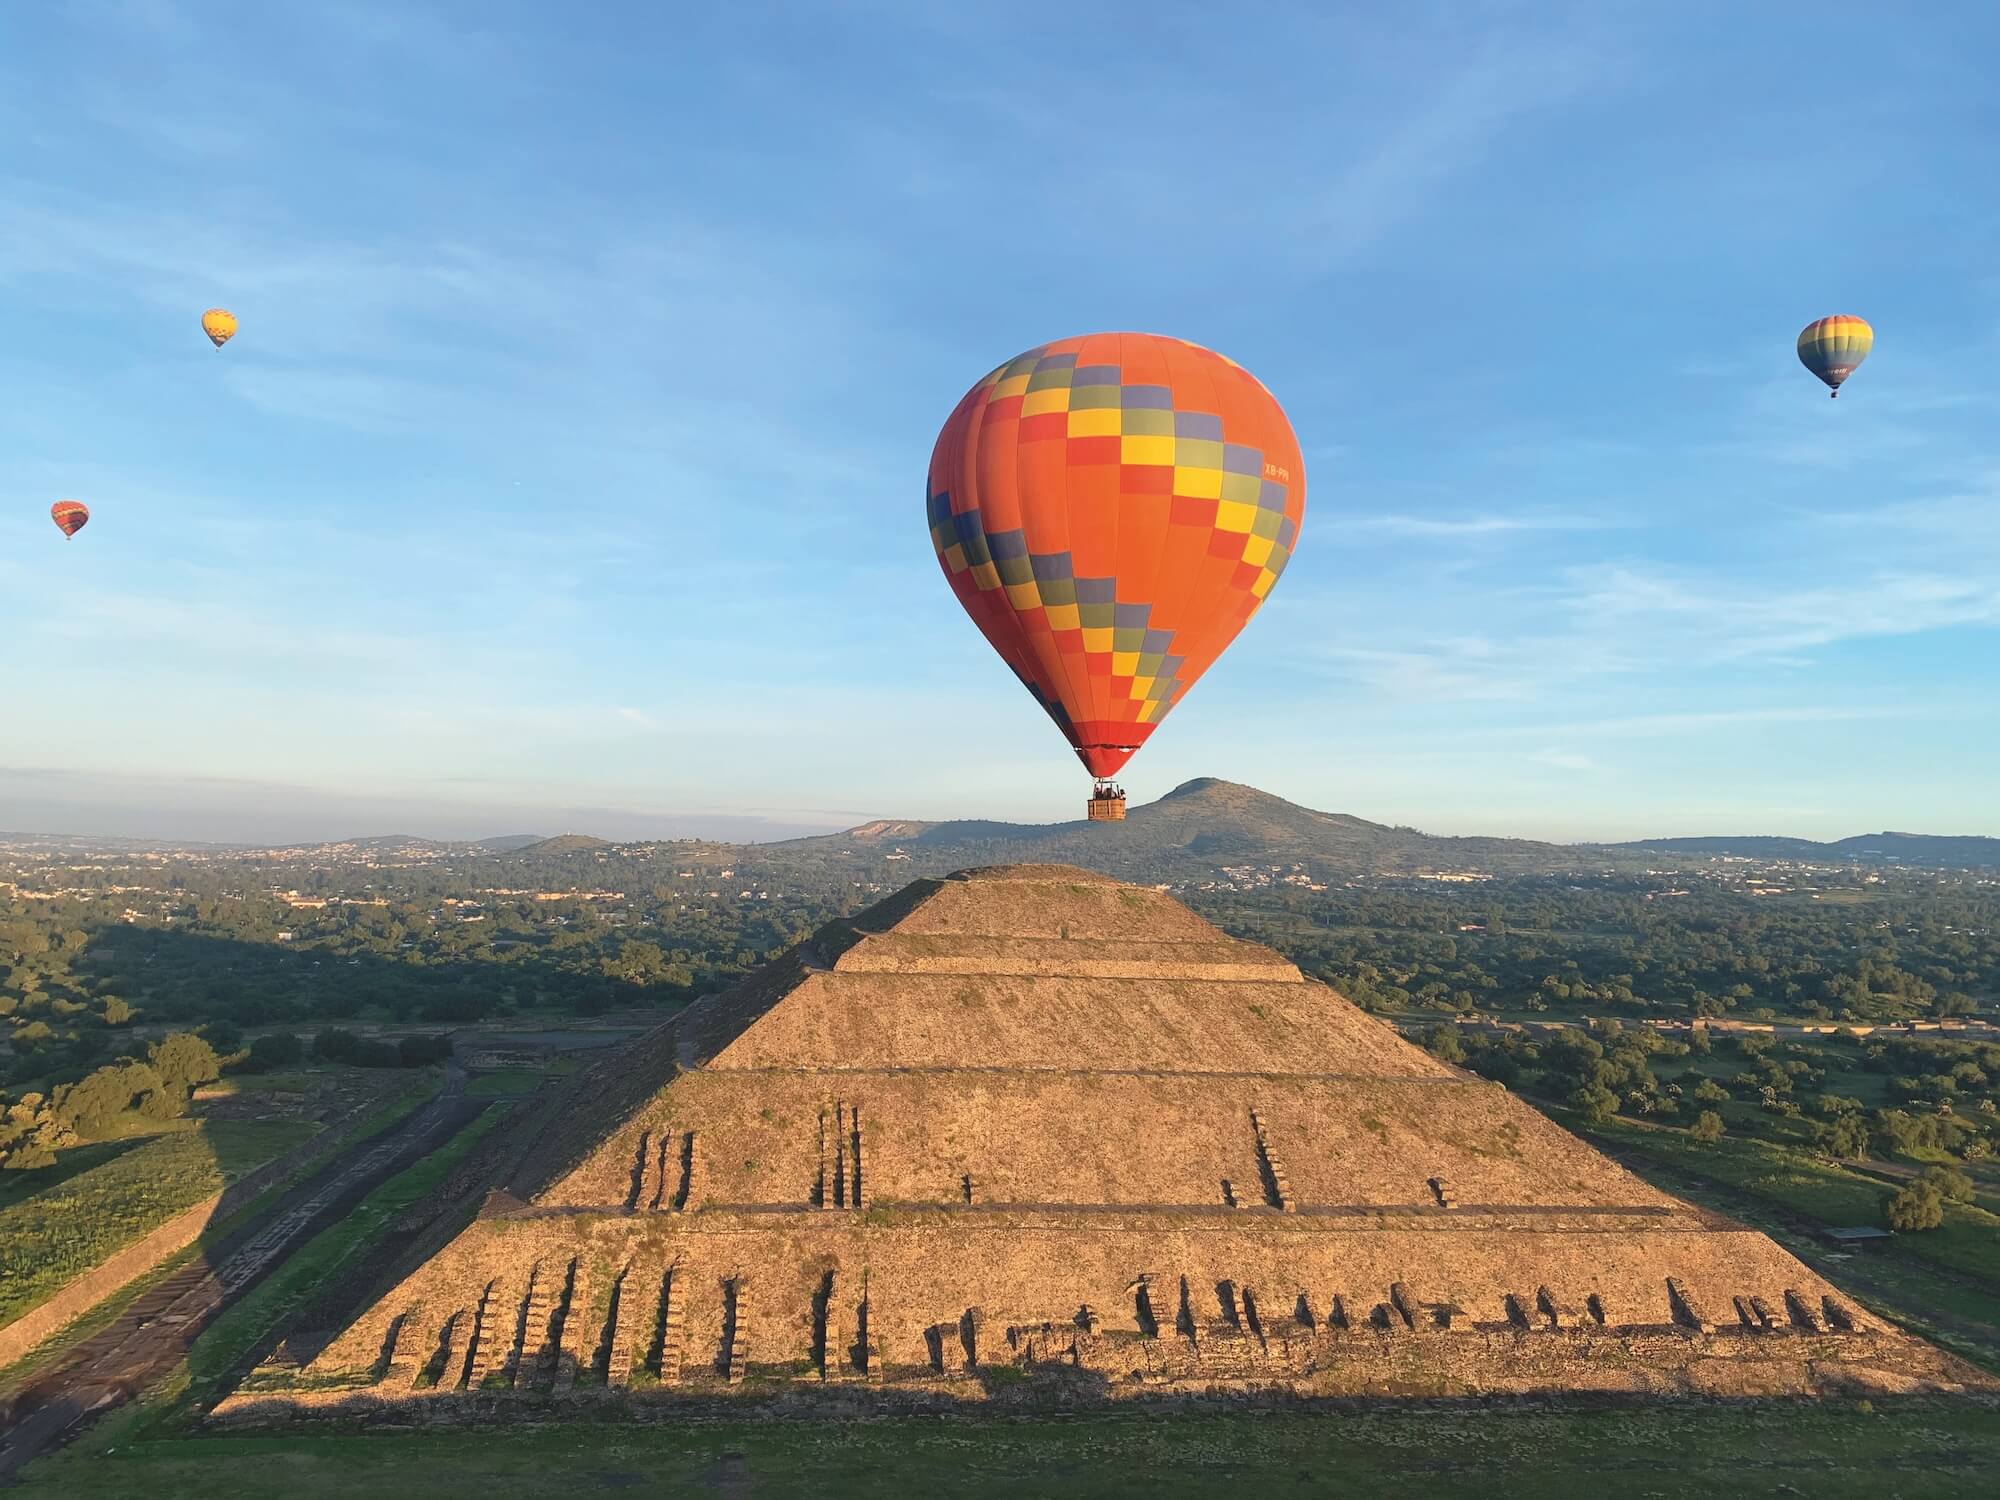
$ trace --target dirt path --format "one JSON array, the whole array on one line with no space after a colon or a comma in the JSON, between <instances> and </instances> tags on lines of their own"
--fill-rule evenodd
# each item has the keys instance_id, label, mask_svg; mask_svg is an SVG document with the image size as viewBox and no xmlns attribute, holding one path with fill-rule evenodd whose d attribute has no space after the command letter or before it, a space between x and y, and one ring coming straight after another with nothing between
<instances>
[{"instance_id":1,"label":"dirt path","mask_svg":"<svg viewBox=\"0 0 2000 1500\"><path fill-rule=\"evenodd\" d=\"M9 1484L28 1461L71 1438L96 1415L132 1399L185 1356L202 1329L292 1251L396 1171L435 1148L477 1114L483 1103L464 1099L465 1072L453 1064L440 1095L386 1134L355 1145L287 1194L265 1215L171 1274L130 1304L114 1321L14 1390L0 1393L0 1485Z\"/></svg>"}]
</instances>

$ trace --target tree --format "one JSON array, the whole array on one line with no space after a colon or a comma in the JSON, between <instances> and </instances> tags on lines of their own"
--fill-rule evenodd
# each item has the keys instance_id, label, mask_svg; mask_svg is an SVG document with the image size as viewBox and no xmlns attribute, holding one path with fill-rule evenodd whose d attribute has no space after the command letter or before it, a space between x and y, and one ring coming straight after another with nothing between
<instances>
[{"instance_id":1,"label":"tree","mask_svg":"<svg viewBox=\"0 0 2000 1500\"><path fill-rule=\"evenodd\" d=\"M1704 1078L1692 1091L1694 1099L1704 1104L1716 1104L1724 1102L1729 1098L1728 1091L1712 1079Z\"/></svg>"},{"instance_id":2,"label":"tree","mask_svg":"<svg viewBox=\"0 0 2000 1500\"><path fill-rule=\"evenodd\" d=\"M0 1169L11 1170L35 1170L55 1165L57 1158L55 1152L40 1139L29 1138L0 1157Z\"/></svg>"},{"instance_id":3,"label":"tree","mask_svg":"<svg viewBox=\"0 0 2000 1500\"><path fill-rule=\"evenodd\" d=\"M109 996L104 999L103 1018L107 1025L119 1026L128 1022L134 1014L134 1008L118 996Z\"/></svg>"},{"instance_id":4,"label":"tree","mask_svg":"<svg viewBox=\"0 0 2000 1500\"><path fill-rule=\"evenodd\" d=\"M1869 1143L1869 1134L1865 1120L1859 1114L1847 1113L1839 1116L1830 1127L1826 1127L1823 1144L1829 1155L1841 1160L1858 1160L1866 1155Z\"/></svg>"},{"instance_id":5,"label":"tree","mask_svg":"<svg viewBox=\"0 0 2000 1500\"><path fill-rule=\"evenodd\" d=\"M1970 1176L1956 1167L1941 1164L1929 1167L1919 1179L1920 1183L1933 1189L1942 1198L1965 1204L1974 1202L1975 1186Z\"/></svg>"},{"instance_id":6,"label":"tree","mask_svg":"<svg viewBox=\"0 0 2000 1500\"><path fill-rule=\"evenodd\" d=\"M1451 1065L1463 1065L1466 1060L1466 1052L1457 1026L1441 1022L1426 1033L1424 1044L1427 1050L1439 1060Z\"/></svg>"},{"instance_id":7,"label":"tree","mask_svg":"<svg viewBox=\"0 0 2000 1500\"><path fill-rule=\"evenodd\" d=\"M304 1045L298 1036L290 1033L276 1033L258 1037L252 1042L249 1050L248 1067L251 1071L264 1072L297 1064L304 1057Z\"/></svg>"},{"instance_id":8,"label":"tree","mask_svg":"<svg viewBox=\"0 0 2000 1500\"><path fill-rule=\"evenodd\" d=\"M1940 1194L1929 1184L1919 1181L1892 1194L1885 1202L1884 1211L1888 1228L1898 1232L1921 1232L1938 1228L1943 1220L1943 1203Z\"/></svg>"},{"instance_id":9,"label":"tree","mask_svg":"<svg viewBox=\"0 0 2000 1500\"><path fill-rule=\"evenodd\" d=\"M1726 1128L1721 1116L1715 1110L1702 1110L1688 1132L1693 1140L1706 1144L1712 1144L1720 1140L1725 1134Z\"/></svg>"},{"instance_id":10,"label":"tree","mask_svg":"<svg viewBox=\"0 0 2000 1500\"><path fill-rule=\"evenodd\" d=\"M1619 1101L1616 1095L1603 1085L1594 1083L1582 1086L1571 1094L1568 1101L1570 1105L1592 1123L1602 1123L1617 1113Z\"/></svg>"},{"instance_id":11,"label":"tree","mask_svg":"<svg viewBox=\"0 0 2000 1500\"><path fill-rule=\"evenodd\" d=\"M359 1039L350 1031L339 1028L326 1028L316 1034L312 1049L314 1055L322 1060L339 1063L352 1061L359 1045Z\"/></svg>"},{"instance_id":12,"label":"tree","mask_svg":"<svg viewBox=\"0 0 2000 1500\"><path fill-rule=\"evenodd\" d=\"M149 1049L149 1059L164 1084L184 1097L199 1085L216 1079L220 1073L220 1065L215 1050L207 1041L191 1032L177 1032L168 1035Z\"/></svg>"},{"instance_id":13,"label":"tree","mask_svg":"<svg viewBox=\"0 0 2000 1500\"><path fill-rule=\"evenodd\" d=\"M84 1136L98 1135L111 1127L121 1115L141 1102L160 1096L172 1101L173 1107L167 1110L165 1104L151 1104L146 1113L155 1118L171 1118L179 1113L180 1092L169 1088L153 1066L131 1059L101 1066L76 1083L55 1089L51 1097L50 1111L58 1124Z\"/></svg>"}]
</instances>

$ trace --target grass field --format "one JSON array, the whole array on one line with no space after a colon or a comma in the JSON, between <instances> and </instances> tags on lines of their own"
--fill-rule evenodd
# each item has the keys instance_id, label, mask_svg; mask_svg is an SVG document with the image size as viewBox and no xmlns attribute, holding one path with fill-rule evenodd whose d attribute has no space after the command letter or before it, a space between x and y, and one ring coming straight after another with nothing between
<instances>
[{"instance_id":1,"label":"grass field","mask_svg":"<svg viewBox=\"0 0 2000 1500\"><path fill-rule=\"evenodd\" d=\"M222 1221L210 1224L196 1242L132 1281L13 1365L0 1370L0 1384L26 1379L33 1371L59 1358L66 1349L97 1332L135 1299L191 1257L224 1238L267 1209L278 1197L325 1165L334 1155L386 1130L421 1106L436 1092L436 1075L429 1072L410 1076L402 1089L381 1099L370 1111L329 1137L296 1168Z\"/></svg>"},{"instance_id":2,"label":"grass field","mask_svg":"<svg viewBox=\"0 0 2000 1500\"><path fill-rule=\"evenodd\" d=\"M1858 1170L1812 1157L1807 1153L1763 1141L1727 1137L1709 1146L1693 1141L1684 1131L1616 1119L1587 1129L1596 1140L1622 1150L1635 1150L1685 1174L1756 1195L1829 1226L1880 1226L1882 1201L1890 1191L1887 1184ZM1897 1236L1892 1253L1914 1256L1988 1282L2000 1293L2000 1218L1978 1207L1949 1203L1944 1224L1936 1230Z\"/></svg>"},{"instance_id":3,"label":"grass field","mask_svg":"<svg viewBox=\"0 0 2000 1500\"><path fill-rule=\"evenodd\" d=\"M146 1139L110 1141L65 1151L50 1172L7 1174L27 1181L7 1184L18 1195L0 1206L0 1324L20 1316L67 1282L183 1210L313 1135L316 1126L304 1121L245 1122L181 1120Z\"/></svg>"},{"instance_id":4,"label":"grass field","mask_svg":"<svg viewBox=\"0 0 2000 1500\"><path fill-rule=\"evenodd\" d=\"M546 1075L542 1071L512 1067L472 1078L466 1088L466 1096L492 1098L516 1096L531 1093L541 1085Z\"/></svg>"},{"instance_id":5,"label":"grass field","mask_svg":"<svg viewBox=\"0 0 2000 1500\"><path fill-rule=\"evenodd\" d=\"M131 1433L159 1431L180 1424L196 1406L222 1394L226 1382L261 1341L351 1257L365 1247L408 1207L435 1190L454 1165L507 1113L503 1108L490 1108L434 1152L380 1186L336 1224L323 1231L286 1259L279 1269L228 1310L196 1340L187 1360L132 1407L112 1418L107 1429Z\"/></svg>"},{"instance_id":6,"label":"grass field","mask_svg":"<svg viewBox=\"0 0 2000 1500\"><path fill-rule=\"evenodd\" d=\"M1682 1406L1593 1410L1516 1406L1265 1412L1199 1410L1007 1420L915 1418L844 1422L511 1425L474 1432L102 1440L102 1432L30 1469L23 1496L146 1500L423 1494L427 1499L611 1492L815 1497L1088 1495L1113 1497L1398 1495L1559 1497L1866 1496L1878 1500L1988 1496L2000 1464L2000 1411L1976 1404Z\"/></svg>"}]
</instances>

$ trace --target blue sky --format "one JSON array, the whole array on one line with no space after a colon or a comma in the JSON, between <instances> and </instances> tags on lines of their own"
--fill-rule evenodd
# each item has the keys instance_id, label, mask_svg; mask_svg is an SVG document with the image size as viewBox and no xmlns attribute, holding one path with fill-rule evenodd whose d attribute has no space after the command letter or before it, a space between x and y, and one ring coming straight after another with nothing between
<instances>
[{"instance_id":1,"label":"blue sky","mask_svg":"<svg viewBox=\"0 0 2000 1500\"><path fill-rule=\"evenodd\" d=\"M1308 516L1296 558L1267 606L1127 771L1135 799L1218 774L1319 807L1435 830L1578 838L1740 831L1835 836L1882 827L2000 833L2000 421L1998 12L1988 5L1370 5L1101 4L1062 11L927 4L764 5L52 2L0 8L0 611L0 828L276 839L378 831L779 832L880 816L1070 818L1087 787L1068 748L959 612L928 547L921 488L933 436L966 385L1023 347L1091 329L1167 331L1220 349L1257 373L1291 413L1309 464ZM1877 351L1835 403L1795 363L1796 329L1831 311L1869 317ZM195 324L213 302L235 309L244 331L218 355ZM91 528L65 545L45 513L63 495L92 505Z\"/></svg>"}]
</instances>

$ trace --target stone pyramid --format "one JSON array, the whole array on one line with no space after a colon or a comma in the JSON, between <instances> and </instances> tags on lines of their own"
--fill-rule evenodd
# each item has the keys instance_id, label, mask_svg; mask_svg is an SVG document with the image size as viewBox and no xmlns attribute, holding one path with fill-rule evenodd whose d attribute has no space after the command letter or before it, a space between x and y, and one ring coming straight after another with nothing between
<instances>
[{"instance_id":1,"label":"stone pyramid","mask_svg":"<svg viewBox=\"0 0 2000 1500\"><path fill-rule=\"evenodd\" d=\"M1986 1383L1974 1370L1871 1316L1766 1237L1661 1194L1491 1083L1441 1064L1268 950L1231 939L1162 892L1059 866L1015 866L920 881L636 1041L579 1077L473 1222L295 1372L264 1371L226 1406L259 1412L455 1400L504 1390L512 1401L586 1400L620 1388L675 1394L856 1387L974 1397L1036 1373L1109 1398L1161 1389L1268 1387L1317 1394L1602 1390L1735 1393L1939 1389Z\"/></svg>"}]
</instances>

